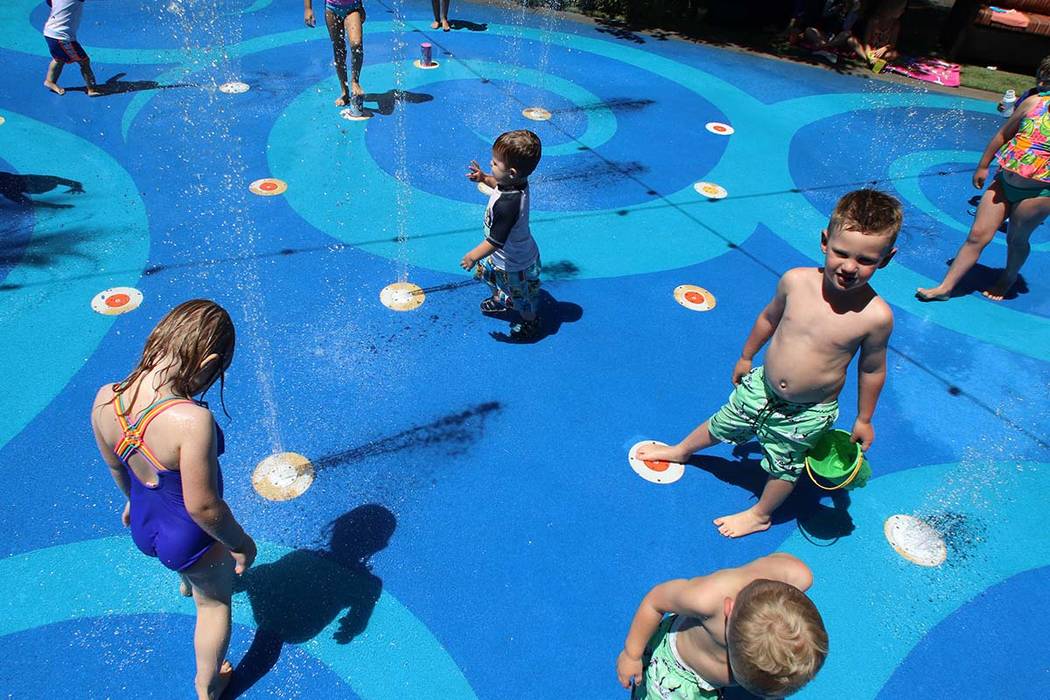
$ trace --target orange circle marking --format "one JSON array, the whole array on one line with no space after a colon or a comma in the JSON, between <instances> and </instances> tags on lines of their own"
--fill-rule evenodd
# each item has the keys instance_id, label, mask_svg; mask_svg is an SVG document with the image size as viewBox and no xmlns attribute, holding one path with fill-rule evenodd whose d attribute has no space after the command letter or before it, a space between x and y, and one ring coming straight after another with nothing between
<instances>
[{"instance_id":1,"label":"orange circle marking","mask_svg":"<svg viewBox=\"0 0 1050 700\"><path fill-rule=\"evenodd\" d=\"M668 461L647 460L643 460L643 463L650 469L654 471L661 472L665 471L669 468L670 464Z\"/></svg>"},{"instance_id":2,"label":"orange circle marking","mask_svg":"<svg viewBox=\"0 0 1050 700\"><path fill-rule=\"evenodd\" d=\"M105 304L112 308L123 306L129 303L130 299L129 295L122 293L118 293L111 295L105 299Z\"/></svg>"},{"instance_id":3,"label":"orange circle marking","mask_svg":"<svg viewBox=\"0 0 1050 700\"><path fill-rule=\"evenodd\" d=\"M698 304L702 304L706 302L705 297L701 293L694 291L689 291L684 294L684 298L691 303Z\"/></svg>"},{"instance_id":4,"label":"orange circle marking","mask_svg":"<svg viewBox=\"0 0 1050 700\"><path fill-rule=\"evenodd\" d=\"M277 184L271 181L267 181L260 184L259 189L270 191L277 189Z\"/></svg>"}]
</instances>

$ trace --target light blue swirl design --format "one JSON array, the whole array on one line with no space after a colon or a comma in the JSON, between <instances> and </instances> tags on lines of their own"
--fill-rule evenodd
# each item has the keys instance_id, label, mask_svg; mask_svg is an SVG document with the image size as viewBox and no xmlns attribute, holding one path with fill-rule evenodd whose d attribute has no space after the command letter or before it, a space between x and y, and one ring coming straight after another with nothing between
<instances>
[{"instance_id":1,"label":"light blue swirl design","mask_svg":"<svg viewBox=\"0 0 1050 700\"><path fill-rule=\"evenodd\" d=\"M969 233L969 226L961 223L943 211L933 203L922 189L917 175L927 169L940 164L956 162L976 163L982 154L974 151L931 150L916 152L900 157L889 166L888 177L895 181L895 187L901 196L920 210L946 227L965 234ZM1050 241L1032 242L1031 249L1035 252L1045 252L1050 250ZM1005 245L1005 236L994 236L992 244Z\"/></svg>"},{"instance_id":2,"label":"light blue swirl design","mask_svg":"<svg viewBox=\"0 0 1050 700\"><path fill-rule=\"evenodd\" d=\"M164 613L194 615L193 602L176 594L175 577L157 562L139 553L128 536L118 536L39 549L0 560L0 580L8 594L0 598L0 635L8 635L46 625L80 618L122 614ZM340 622L334 621L310 641L299 645L302 650L330 668L364 700L396 700L428 697L469 700L476 697L466 678L430 630L392 595L384 589L376 605L366 630L349 644L337 644L334 638ZM255 627L246 594L236 594L233 607L234 623ZM274 561L293 551L280 545L259 542L258 564Z\"/></svg>"},{"instance_id":3,"label":"light blue swirl design","mask_svg":"<svg viewBox=\"0 0 1050 700\"><path fill-rule=\"evenodd\" d=\"M696 194L688 187L665 197L661 203L629 206L631 226L614 211L583 212L573 230L580 244L575 249L599 250L606 237L588 238L587 230L616 230L624 233L598 262L582 272L584 277L606 277L663 270L701 262L717 255L729 243L743 242L760 223L767 223L776 235L814 261L822 260L815 238L827 216L792 191L793 183L788 167L791 138L803 125L851 111L872 109L869 94L831 94L803 97L766 105L719 77L646 51L596 39L540 29L491 24L487 34L560 45L624 63L662 76L698 93L718 107L736 129L719 164L708 174L696 174L727 187L731 197L719 204L717 220L706 221ZM1050 359L1050 321L969 295L946 304L924 305L913 297L914 289L935 282L895 261L878 275L878 289L889 302L945 328L1038 359ZM904 92L879 95L879 108L911 107L992 112L992 105L948 96ZM30 0L18 0L0 11L0 45L37 54L45 54L42 43L26 44L25 35ZM250 39L228 48L231 58L304 40L324 40L324 33L303 29ZM175 62L188 65L191 57L181 53L113 49L99 59L120 62ZM785 196L793 217L767 217L754 197ZM365 32L372 34L401 30L392 22L366 22ZM435 198L435 215L426 217L428 222L447 221L448 206ZM452 272L446 264L424 263L430 256L411 253L409 262ZM698 232L685 217L710 226L718 231L718 237ZM427 23L408 21L403 29L426 31ZM659 232L659 247L638 231ZM149 96L134 99L129 109L140 110ZM413 249L433 251L434 245L413 241ZM378 244L369 249L382 255L392 254ZM549 260L563 253L552 249ZM562 246L557 242L547 245L548 250ZM129 128L133 118L125 119L124 128Z\"/></svg>"},{"instance_id":4,"label":"light blue swirl design","mask_svg":"<svg viewBox=\"0 0 1050 700\"><path fill-rule=\"evenodd\" d=\"M33 232L20 262L6 276L0 309L0 387L16 398L0 415L0 448L4 445L58 395L114 323L115 317L100 315L91 310L90 301L98 292L112 286L134 286L148 258L149 238L146 212L137 187L129 174L107 153L75 135L10 111L1 111L8 121L0 127L0 154L18 173L56 175L84 183L84 195L61 195L61 190L34 197L44 201L62 197L61 203L74 205L65 209L36 208ZM56 162L55 153L65 154L59 172L39 172L40 167Z\"/></svg>"},{"instance_id":5,"label":"light blue swirl design","mask_svg":"<svg viewBox=\"0 0 1050 700\"><path fill-rule=\"evenodd\" d=\"M809 594L823 615L833 651L815 680L795 697L804 698L847 697L856 700L875 698L894 671L929 630L979 593L1021 572L1050 565L1050 539L1038 534L1045 532L1046 495L1050 490L1050 463L982 462L971 464L945 464L911 468L872 480L848 509L856 527L852 535L826 547L814 546L798 533L789 538L780 549L800 557L818 574ZM955 537L969 527L974 535L949 547L949 561L934 570L917 566L897 555L884 538L883 522L896 512L927 517L948 512L961 526ZM832 583L820 578L820 572L845 572ZM1009 527L1000 522L1008 513Z\"/></svg>"}]
</instances>

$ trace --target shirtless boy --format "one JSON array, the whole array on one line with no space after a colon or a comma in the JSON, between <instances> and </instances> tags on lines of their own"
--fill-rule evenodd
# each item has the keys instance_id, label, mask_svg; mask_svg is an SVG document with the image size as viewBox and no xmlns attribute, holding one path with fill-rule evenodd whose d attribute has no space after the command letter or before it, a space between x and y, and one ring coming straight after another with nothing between
<instances>
[{"instance_id":1,"label":"shirtless boy","mask_svg":"<svg viewBox=\"0 0 1050 700\"><path fill-rule=\"evenodd\" d=\"M740 444L757 437L763 451L762 466L769 476L758 502L746 510L713 520L723 536L738 537L768 529L772 514L791 493L803 469L805 454L834 423L838 414L837 398L844 385L848 364L859 349L857 414L851 437L867 451L875 437L872 419L886 376L886 350L893 323L892 310L868 284L875 271L885 266L896 252L895 241L902 222L901 206L894 198L872 189L849 192L838 201L820 243L826 259L823 268L794 268L781 276L773 299L757 318L733 371L732 380L736 387L725 406L674 446L650 446L639 449L638 458L685 463L690 455L719 441ZM770 338L764 366L752 367L753 358Z\"/></svg>"},{"instance_id":2,"label":"shirtless boy","mask_svg":"<svg viewBox=\"0 0 1050 700\"><path fill-rule=\"evenodd\" d=\"M781 698L796 692L816 675L828 654L828 637L821 616L810 599L803 592L812 584L812 575L807 565L787 553L775 553L737 568L721 570L703 577L668 581L655 587L646 595L638 609L617 662L618 681L627 689L634 683L634 700L713 700L719 696L718 688L737 685L760 697Z\"/></svg>"}]
</instances>

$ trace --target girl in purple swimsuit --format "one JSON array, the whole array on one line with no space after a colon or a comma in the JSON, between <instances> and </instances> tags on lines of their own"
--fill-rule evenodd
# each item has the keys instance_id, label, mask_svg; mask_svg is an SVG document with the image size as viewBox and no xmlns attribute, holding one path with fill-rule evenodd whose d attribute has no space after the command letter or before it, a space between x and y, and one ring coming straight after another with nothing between
<instances>
[{"instance_id":1,"label":"girl in purple swimsuit","mask_svg":"<svg viewBox=\"0 0 1050 700\"><path fill-rule=\"evenodd\" d=\"M222 435L207 405L191 397L202 395L218 380L221 388L234 354L235 332L229 313L212 301L194 300L183 303L169 312L149 335L139 363L124 381L103 386L98 392L92 409L92 425L97 444L116 484L128 499L121 518L139 549L181 575L181 594L194 597L197 613L195 634L196 674L195 684L198 700L218 699L232 677L232 666L225 658L231 634L231 599L234 575L243 573L255 560L256 546L222 499L222 478L217 459L222 451Z\"/></svg>"},{"instance_id":2,"label":"girl in purple swimsuit","mask_svg":"<svg viewBox=\"0 0 1050 700\"><path fill-rule=\"evenodd\" d=\"M331 39L337 76L342 90L341 96L334 101L337 106L348 105L353 116L358 117L364 116L363 107L364 92L359 82L363 61L363 25L366 15L362 0L325 0L325 20ZM311 0L304 0L304 23L310 27L315 27L315 17ZM351 64L350 85L348 90L346 61L347 57L347 38L349 42Z\"/></svg>"}]
</instances>

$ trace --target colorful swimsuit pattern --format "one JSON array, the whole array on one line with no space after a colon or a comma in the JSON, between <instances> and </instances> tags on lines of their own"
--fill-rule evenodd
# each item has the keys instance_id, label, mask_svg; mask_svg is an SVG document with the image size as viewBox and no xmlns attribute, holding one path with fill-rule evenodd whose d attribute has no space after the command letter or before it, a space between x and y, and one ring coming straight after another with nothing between
<instances>
[{"instance_id":1,"label":"colorful swimsuit pattern","mask_svg":"<svg viewBox=\"0 0 1050 700\"><path fill-rule=\"evenodd\" d=\"M1039 102L1026 113L1020 122L1017 132L1014 137L1000 148L996 155L997 161L1001 168L1027 178L1044 182L1050 182L1050 115L1047 110L1050 105L1050 92L1039 92Z\"/></svg>"},{"instance_id":2,"label":"colorful swimsuit pattern","mask_svg":"<svg viewBox=\"0 0 1050 700\"><path fill-rule=\"evenodd\" d=\"M476 278L487 283L492 291L493 296L503 305L520 313L539 313L539 297L541 264L538 257L534 263L524 270L510 271L496 267L493 263L492 256L486 256L476 265L474 274Z\"/></svg>"},{"instance_id":3,"label":"colorful swimsuit pattern","mask_svg":"<svg viewBox=\"0 0 1050 700\"><path fill-rule=\"evenodd\" d=\"M144 441L145 433L151 422L164 411L176 405L195 402L174 397L158 400L145 409L134 422L130 421L121 396L118 392L113 406L123 434L113 450L124 466L130 481L130 527L133 540L143 554L159 558L167 568L177 571L183 571L193 566L216 541L194 522L187 511L183 496L180 473L166 468L156 457ZM137 451L152 467L157 477L156 485L148 485L140 480L128 464L128 460ZM218 477L218 492L222 496L222 476L220 471ZM222 439L219 431L219 453L222 453Z\"/></svg>"},{"instance_id":4,"label":"colorful swimsuit pattern","mask_svg":"<svg viewBox=\"0 0 1050 700\"><path fill-rule=\"evenodd\" d=\"M777 394L765 379L763 367L759 366L744 376L724 406L708 420L709 433L722 442L741 444L757 436L763 452L762 467L772 477L792 482L796 480L804 468L805 455L823 434L832 427L838 415L838 401L815 404L803 404L786 401Z\"/></svg>"}]
</instances>

